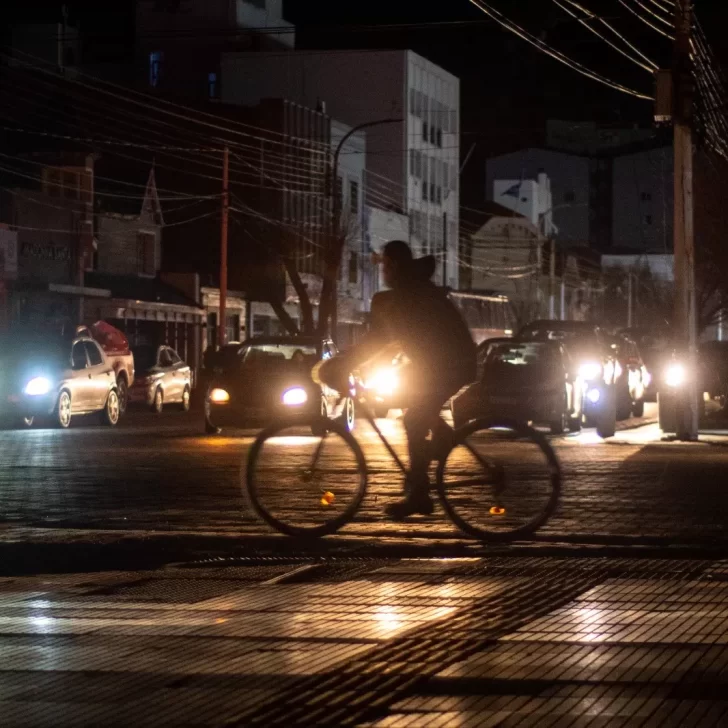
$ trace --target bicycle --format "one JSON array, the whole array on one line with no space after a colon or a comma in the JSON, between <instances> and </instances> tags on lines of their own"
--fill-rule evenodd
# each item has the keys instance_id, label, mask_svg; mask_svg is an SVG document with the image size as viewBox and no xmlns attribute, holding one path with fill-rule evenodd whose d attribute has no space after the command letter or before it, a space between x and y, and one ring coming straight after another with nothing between
<instances>
[{"instance_id":1,"label":"bicycle","mask_svg":"<svg viewBox=\"0 0 728 728\"><path fill-rule=\"evenodd\" d=\"M454 430L440 416L431 441L433 460L437 462L436 490L446 514L462 533L483 541L511 540L533 533L549 519L557 507L561 489L561 471L557 456L543 434L524 423L501 419L478 419ZM357 513L367 492L369 475L380 472L369 468L361 447L350 431L340 423L329 420L317 423L292 418L274 423L259 433L248 455L243 486L252 509L263 521L282 534L295 537L320 537L333 534L352 520ZM406 467L375 421L374 413L355 390L352 394L362 408L366 419L403 475ZM322 465L325 447L335 458L329 468ZM299 451L313 445L313 456L305 459ZM527 475L525 482L514 486L514 475ZM534 477L534 469L539 463L544 467L540 477ZM311 430L324 434L311 437Z\"/></svg>"}]
</instances>

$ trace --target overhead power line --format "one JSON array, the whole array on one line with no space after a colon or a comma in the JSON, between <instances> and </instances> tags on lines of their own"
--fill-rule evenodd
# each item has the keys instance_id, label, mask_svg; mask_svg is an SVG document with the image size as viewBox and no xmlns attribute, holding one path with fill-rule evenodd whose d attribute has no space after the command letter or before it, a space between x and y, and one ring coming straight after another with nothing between
<instances>
[{"instance_id":1,"label":"overhead power line","mask_svg":"<svg viewBox=\"0 0 728 728\"><path fill-rule=\"evenodd\" d=\"M654 97L637 91L612 80L592 70L580 63L571 59L563 53L553 48L521 27L512 22L501 13L490 6L483 0L468 0L474 5L479 8L507 30L518 36L539 50L577 72L610 88L643 100L653 100Z\"/></svg>"}]
</instances>

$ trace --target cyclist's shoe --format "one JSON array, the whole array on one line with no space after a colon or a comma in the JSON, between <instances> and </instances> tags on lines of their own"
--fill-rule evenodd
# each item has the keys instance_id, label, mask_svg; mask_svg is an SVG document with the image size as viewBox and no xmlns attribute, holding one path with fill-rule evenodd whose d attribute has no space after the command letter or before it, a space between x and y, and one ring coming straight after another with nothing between
<instances>
[{"instance_id":1,"label":"cyclist's shoe","mask_svg":"<svg viewBox=\"0 0 728 728\"><path fill-rule=\"evenodd\" d=\"M408 495L402 500L385 507L385 512L393 521L403 521L409 516L417 514L429 516L433 513L434 505L432 500L428 492L423 490L416 490L408 493Z\"/></svg>"}]
</instances>

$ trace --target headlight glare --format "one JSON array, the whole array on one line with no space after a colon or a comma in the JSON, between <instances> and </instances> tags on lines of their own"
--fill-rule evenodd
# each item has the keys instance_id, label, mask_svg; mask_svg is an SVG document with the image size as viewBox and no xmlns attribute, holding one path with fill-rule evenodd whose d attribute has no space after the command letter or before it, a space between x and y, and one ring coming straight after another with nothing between
<instances>
[{"instance_id":1,"label":"headlight glare","mask_svg":"<svg viewBox=\"0 0 728 728\"><path fill-rule=\"evenodd\" d=\"M230 398L229 393L225 390L221 388L213 388L209 395L209 400L216 403L221 404L229 402Z\"/></svg>"},{"instance_id":2,"label":"headlight glare","mask_svg":"<svg viewBox=\"0 0 728 728\"><path fill-rule=\"evenodd\" d=\"M294 387L287 390L283 393L282 400L283 404L289 406L295 406L304 404L307 402L308 396L305 390L300 387Z\"/></svg>"},{"instance_id":3,"label":"headlight glare","mask_svg":"<svg viewBox=\"0 0 728 728\"><path fill-rule=\"evenodd\" d=\"M680 386L685 382L686 374L684 366L678 363L673 363L667 367L665 374L665 383L670 387L675 388Z\"/></svg>"},{"instance_id":4,"label":"headlight glare","mask_svg":"<svg viewBox=\"0 0 728 728\"><path fill-rule=\"evenodd\" d=\"M599 378L602 373L602 367L600 363L595 361L587 361L580 366L579 373L581 378L586 381L591 381Z\"/></svg>"},{"instance_id":5,"label":"headlight glare","mask_svg":"<svg viewBox=\"0 0 728 728\"><path fill-rule=\"evenodd\" d=\"M45 377L35 377L26 384L24 390L24 394L32 396L40 396L48 394L51 390L51 382Z\"/></svg>"},{"instance_id":6,"label":"headlight glare","mask_svg":"<svg viewBox=\"0 0 728 728\"><path fill-rule=\"evenodd\" d=\"M366 388L374 390L378 395L385 396L391 395L397 388L399 384L399 379L395 370L389 366L375 371L373 375L366 383Z\"/></svg>"}]
</instances>

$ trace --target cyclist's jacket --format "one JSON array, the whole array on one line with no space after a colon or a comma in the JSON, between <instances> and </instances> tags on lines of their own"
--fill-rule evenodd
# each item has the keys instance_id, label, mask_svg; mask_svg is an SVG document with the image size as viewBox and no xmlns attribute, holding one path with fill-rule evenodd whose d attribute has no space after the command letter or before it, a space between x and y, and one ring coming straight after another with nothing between
<instances>
[{"instance_id":1,"label":"cyclist's jacket","mask_svg":"<svg viewBox=\"0 0 728 728\"><path fill-rule=\"evenodd\" d=\"M429 278L435 261L425 258L416 260L410 279L395 289L376 294L372 301L372 325L369 333L346 357L353 367L370 359L383 347L394 341L398 341L402 351L412 363L411 370L415 388L425 392L456 389L473 381L476 376L476 348L465 322L445 290L436 286Z\"/></svg>"}]
</instances>

